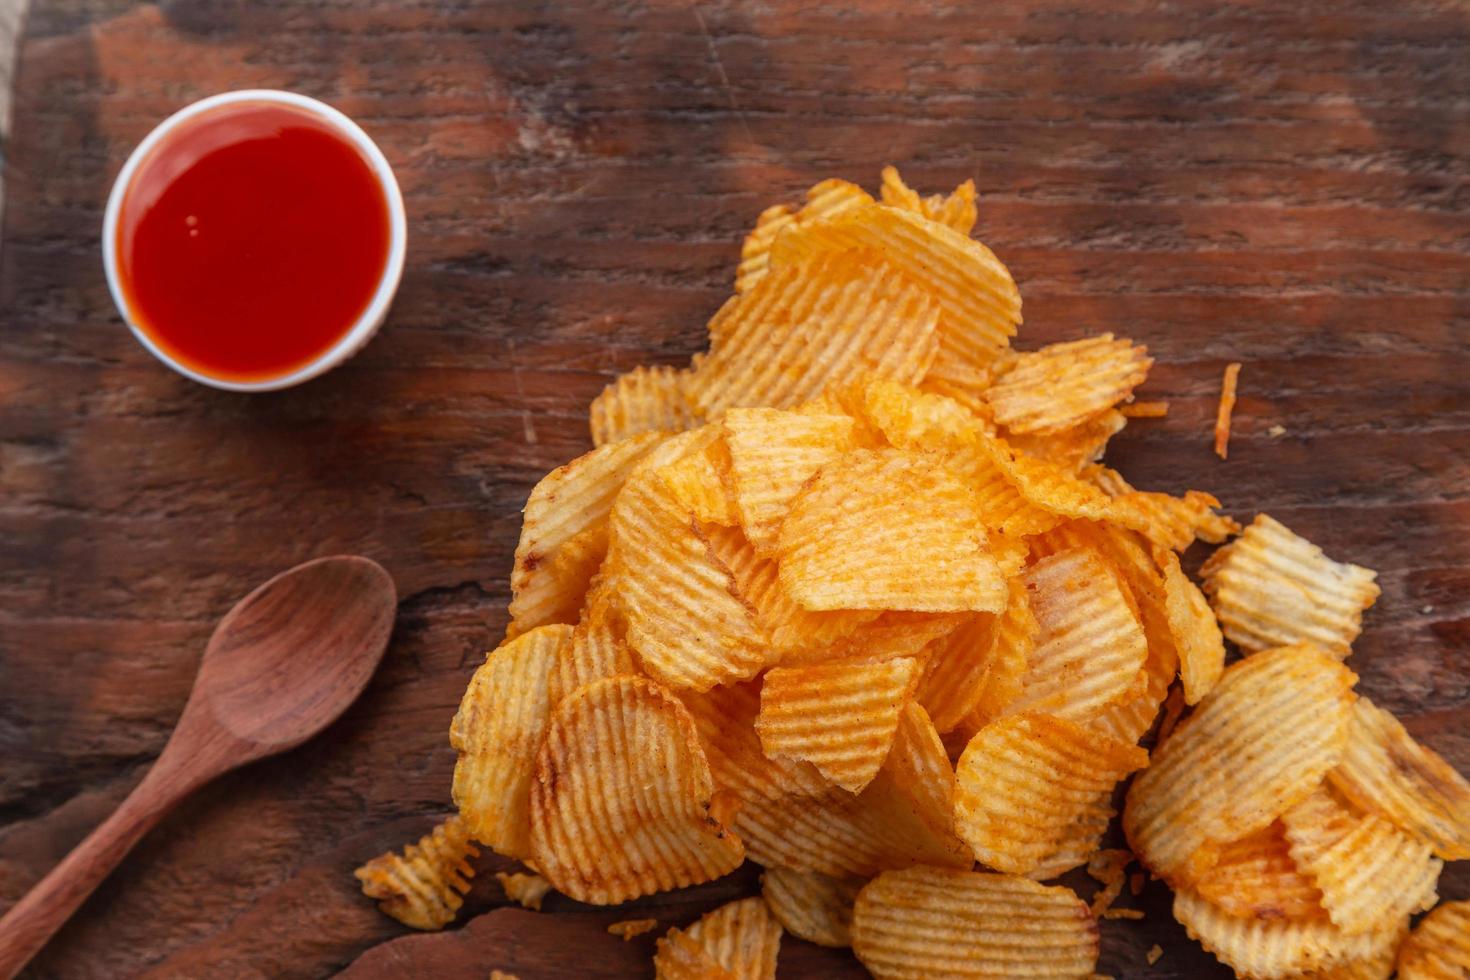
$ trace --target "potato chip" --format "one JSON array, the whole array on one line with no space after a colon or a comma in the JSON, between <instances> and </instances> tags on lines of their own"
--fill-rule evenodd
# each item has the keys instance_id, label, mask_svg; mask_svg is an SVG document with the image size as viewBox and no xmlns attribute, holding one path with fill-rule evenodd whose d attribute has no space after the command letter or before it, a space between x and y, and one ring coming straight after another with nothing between
<instances>
[{"instance_id":1,"label":"potato chip","mask_svg":"<svg viewBox=\"0 0 1470 980\"><path fill-rule=\"evenodd\" d=\"M1115 577L1092 550L1079 549L1058 553L1033 564L1024 575L1032 610L1041 629L1018 697L1009 705L1009 712L1041 712L1072 720L1083 720L1096 715L1104 707L1123 698L1138 679L1147 653L1147 640Z\"/></svg>"},{"instance_id":2,"label":"potato chip","mask_svg":"<svg viewBox=\"0 0 1470 980\"><path fill-rule=\"evenodd\" d=\"M608 924L607 930L609 934L619 936L626 942L646 933L652 931L658 927L658 920L649 918L622 920Z\"/></svg>"},{"instance_id":3,"label":"potato chip","mask_svg":"<svg viewBox=\"0 0 1470 980\"><path fill-rule=\"evenodd\" d=\"M1379 816L1356 813L1329 788L1324 786L1281 816L1293 861L1321 890L1323 906L1334 923L1349 934L1372 930L1432 906L1437 899L1436 886L1443 863L1433 857L1429 845L1413 838Z\"/></svg>"},{"instance_id":4,"label":"potato chip","mask_svg":"<svg viewBox=\"0 0 1470 980\"><path fill-rule=\"evenodd\" d=\"M973 613L940 640L935 641L933 649L925 659L920 683L915 696L940 730L947 732L957 727L985 694L988 678L995 665L990 655L1000 614ZM1010 586L1024 591L1024 585Z\"/></svg>"},{"instance_id":5,"label":"potato chip","mask_svg":"<svg viewBox=\"0 0 1470 980\"><path fill-rule=\"evenodd\" d=\"M797 498L782 525L779 544L781 585L802 606L809 609L882 609L937 612L1000 611L1006 602L1006 586L993 556L988 552L973 493L934 456L893 450L858 450L824 468Z\"/></svg>"},{"instance_id":6,"label":"potato chip","mask_svg":"<svg viewBox=\"0 0 1470 980\"><path fill-rule=\"evenodd\" d=\"M1075 868L1085 865L1098 851L1116 811L1112 806L1113 786L1081 804L1077 817L1070 823L1058 829L1053 848L1038 861L1033 869L1022 876L1034 881L1051 881Z\"/></svg>"},{"instance_id":7,"label":"potato chip","mask_svg":"<svg viewBox=\"0 0 1470 980\"><path fill-rule=\"evenodd\" d=\"M1004 436L1011 447L1029 456L1051 463L1068 471L1076 473L1101 458L1110 439L1126 426L1127 418L1118 410L1108 409L1072 426L1053 433L1019 433L1007 431Z\"/></svg>"},{"instance_id":8,"label":"potato chip","mask_svg":"<svg viewBox=\"0 0 1470 980\"><path fill-rule=\"evenodd\" d=\"M806 203L798 210L786 205L777 205L766 209L759 217L755 228L745 240L736 280L736 292L746 292L769 268L771 247L779 235L788 228L826 220L852 208L873 203L873 198L856 185L841 179L829 179L816 184L806 192Z\"/></svg>"},{"instance_id":9,"label":"potato chip","mask_svg":"<svg viewBox=\"0 0 1470 980\"><path fill-rule=\"evenodd\" d=\"M1265 919L1231 916L1202 898L1192 889L1186 887L1175 890L1174 915L1185 927L1188 934L1240 976L1260 980L1286 980L1308 972L1328 970L1337 965L1368 958L1381 949L1386 934L1390 936L1402 927L1400 923L1392 923L1381 930L1348 935L1325 918Z\"/></svg>"},{"instance_id":10,"label":"potato chip","mask_svg":"<svg viewBox=\"0 0 1470 980\"><path fill-rule=\"evenodd\" d=\"M521 858L529 854L528 804L536 753L551 716L550 688L560 651L570 643L573 628L562 623L535 628L492 651L470 681L450 727L450 743L459 754L455 768L452 793L468 835L507 856Z\"/></svg>"},{"instance_id":11,"label":"potato chip","mask_svg":"<svg viewBox=\"0 0 1470 980\"><path fill-rule=\"evenodd\" d=\"M952 668L931 684L950 681L953 692L943 696L931 690L928 697L934 705L931 715L943 719L935 722L942 732L957 729L966 732L966 739L1003 713L1019 696L1040 629L1032 611L1024 580L1018 576L1008 580L1008 601L1006 609L990 622L988 644L983 653L983 672L977 679L974 675L956 676L957 668ZM946 727L954 711L970 704L968 711L955 725ZM945 649L936 653L936 660L943 656L963 656L947 643ZM956 643L966 643L966 637L960 636Z\"/></svg>"},{"instance_id":12,"label":"potato chip","mask_svg":"<svg viewBox=\"0 0 1470 980\"><path fill-rule=\"evenodd\" d=\"M918 682L918 664L913 658L897 658L875 663L837 663L770 670L765 676L756 728L765 754L809 761L829 780L856 794L875 777L893 742L903 707Z\"/></svg>"},{"instance_id":13,"label":"potato chip","mask_svg":"<svg viewBox=\"0 0 1470 980\"><path fill-rule=\"evenodd\" d=\"M577 625L573 628L569 642L559 648L550 684L549 701L553 709L565 697L584 685L603 678L641 673L625 640L625 626L615 608L605 579L597 579L589 591L587 602Z\"/></svg>"},{"instance_id":14,"label":"potato chip","mask_svg":"<svg viewBox=\"0 0 1470 980\"><path fill-rule=\"evenodd\" d=\"M1461 980L1470 975L1470 900L1444 903L1437 907L1416 926L1398 951L1397 964L1399 980Z\"/></svg>"},{"instance_id":15,"label":"potato chip","mask_svg":"<svg viewBox=\"0 0 1470 980\"><path fill-rule=\"evenodd\" d=\"M1170 550L1154 553L1164 572L1165 594L1164 607L1179 662L1179 670L1186 702L1191 705L1196 704L1217 682L1224 668L1225 650L1220 628L1203 594L1183 571L1177 555Z\"/></svg>"},{"instance_id":16,"label":"potato chip","mask_svg":"<svg viewBox=\"0 0 1470 980\"><path fill-rule=\"evenodd\" d=\"M1223 376L1222 387L1214 431L1214 451L1223 460L1228 459L1228 445L1230 437L1232 415L1236 400L1238 378L1242 365L1236 361L1226 365Z\"/></svg>"},{"instance_id":17,"label":"potato chip","mask_svg":"<svg viewBox=\"0 0 1470 980\"><path fill-rule=\"evenodd\" d=\"M1343 760L1328 776L1335 788L1362 810L1382 816L1410 834L1430 844L1438 856L1446 860L1470 859L1470 783L1436 753L1418 744L1391 713L1360 697L1355 706Z\"/></svg>"},{"instance_id":18,"label":"potato chip","mask_svg":"<svg viewBox=\"0 0 1470 980\"><path fill-rule=\"evenodd\" d=\"M927 847L944 855L943 860L930 863L968 867L973 864L973 854L957 834L955 815L956 776L939 734L925 710L912 701L904 705L890 751L878 773L862 795L862 802L888 824L896 826L912 822L915 826L911 836L926 842Z\"/></svg>"},{"instance_id":19,"label":"potato chip","mask_svg":"<svg viewBox=\"0 0 1470 980\"><path fill-rule=\"evenodd\" d=\"M540 911L545 896L553 890L549 881L537 874L497 872L495 876L501 885L508 899L517 903L529 910Z\"/></svg>"},{"instance_id":20,"label":"potato chip","mask_svg":"<svg viewBox=\"0 0 1470 980\"><path fill-rule=\"evenodd\" d=\"M774 980L782 932L782 928L761 898L753 897L728 903L703 916L685 931L717 963L738 980Z\"/></svg>"},{"instance_id":21,"label":"potato chip","mask_svg":"<svg viewBox=\"0 0 1470 980\"><path fill-rule=\"evenodd\" d=\"M734 974L723 968L701 944L685 932L673 928L666 936L658 940L654 963L656 980L736 980Z\"/></svg>"},{"instance_id":22,"label":"potato chip","mask_svg":"<svg viewBox=\"0 0 1470 980\"><path fill-rule=\"evenodd\" d=\"M1069 827L1084 819L1089 807L1095 808L1100 794L1109 794L1118 780L1149 763L1147 751L1062 719L1031 713L1006 716L986 726L970 741L956 769L958 787L955 800L957 830L983 865L1013 874L1029 874L1066 838Z\"/></svg>"},{"instance_id":23,"label":"potato chip","mask_svg":"<svg viewBox=\"0 0 1470 980\"><path fill-rule=\"evenodd\" d=\"M512 636L548 622L574 622L590 579L603 559L607 544L606 521L613 502L630 472L663 437L652 432L600 447L547 474L532 491L527 502L511 580L513 597L510 606Z\"/></svg>"},{"instance_id":24,"label":"potato chip","mask_svg":"<svg viewBox=\"0 0 1470 980\"><path fill-rule=\"evenodd\" d=\"M611 540L606 573L618 608L627 623L627 640L650 675L671 687L705 690L714 685L753 676L770 660L771 652L750 608L734 596L732 574L712 553L708 537L655 471L641 470L633 474L614 505L611 517Z\"/></svg>"},{"instance_id":25,"label":"potato chip","mask_svg":"<svg viewBox=\"0 0 1470 980\"><path fill-rule=\"evenodd\" d=\"M1162 418L1168 416L1169 402L1160 400L1140 401L1124 404L1120 409L1121 413L1127 418Z\"/></svg>"},{"instance_id":26,"label":"potato chip","mask_svg":"<svg viewBox=\"0 0 1470 980\"><path fill-rule=\"evenodd\" d=\"M1183 552L1196 538L1216 545L1241 531L1240 525L1230 517L1214 513L1220 505L1215 497L1201 491L1189 491L1182 497L1136 490L1116 471L1099 464L1084 467L1080 475L1115 500L1109 512L1110 519L1141 532L1158 544Z\"/></svg>"},{"instance_id":27,"label":"potato chip","mask_svg":"<svg viewBox=\"0 0 1470 980\"><path fill-rule=\"evenodd\" d=\"M364 895L377 900L381 911L411 928L422 930L439 930L452 921L463 902L462 895L469 890L474 870L468 859L479 854L458 816L451 816L414 844L409 844L401 856L391 851L377 857L355 870L354 875L361 881Z\"/></svg>"},{"instance_id":28,"label":"potato chip","mask_svg":"<svg viewBox=\"0 0 1470 980\"><path fill-rule=\"evenodd\" d=\"M1069 888L1045 886L1007 875L948 869L918 867L882 873L859 892L852 921L853 951L878 980L927 980L940 976L1082 978L1092 973L1099 950L1097 925L1087 906Z\"/></svg>"},{"instance_id":29,"label":"potato chip","mask_svg":"<svg viewBox=\"0 0 1470 980\"><path fill-rule=\"evenodd\" d=\"M1398 930L1385 930L1373 933L1373 948L1369 954L1360 958L1340 961L1325 969L1299 975L1302 980L1388 980L1393 975L1397 953L1409 931L1407 920L1401 920Z\"/></svg>"},{"instance_id":30,"label":"potato chip","mask_svg":"<svg viewBox=\"0 0 1470 980\"><path fill-rule=\"evenodd\" d=\"M948 195L933 195L923 199L904 183L896 168L887 166L882 169L881 199L884 204L916 213L967 235L971 232L977 217L974 180L967 180Z\"/></svg>"},{"instance_id":31,"label":"potato chip","mask_svg":"<svg viewBox=\"0 0 1470 980\"><path fill-rule=\"evenodd\" d=\"M1052 434L1071 429L1108 410L1131 395L1133 389L1144 381L1152 362L1145 347L1114 339L1110 332L1086 339L1049 345L1037 351L1019 354L985 394L996 422L1012 433Z\"/></svg>"},{"instance_id":32,"label":"potato chip","mask_svg":"<svg viewBox=\"0 0 1470 980\"><path fill-rule=\"evenodd\" d=\"M1375 602L1381 590L1375 583L1376 573L1364 567L1332 561L1316 546L1265 514L1259 514L1239 539L1215 552L1201 568L1205 593L1209 595L1225 636L1249 653L1276 646L1308 641L1340 659L1347 657L1361 629L1361 613Z\"/></svg>"},{"instance_id":33,"label":"potato chip","mask_svg":"<svg viewBox=\"0 0 1470 980\"><path fill-rule=\"evenodd\" d=\"M1299 869L1292 857L1285 829L1279 820L1266 827L1219 847L1216 863L1200 876L1194 887L1199 895L1223 912L1236 917L1275 920L1325 917L1321 893L1308 875Z\"/></svg>"},{"instance_id":34,"label":"potato chip","mask_svg":"<svg viewBox=\"0 0 1470 980\"><path fill-rule=\"evenodd\" d=\"M854 902L866 879L850 876L837 877L774 867L765 870L761 877L762 894L766 903L785 930L802 939L827 947L839 948L851 946L850 927Z\"/></svg>"},{"instance_id":35,"label":"potato chip","mask_svg":"<svg viewBox=\"0 0 1470 980\"><path fill-rule=\"evenodd\" d=\"M1213 861L1209 846L1235 841L1261 828L1307 796L1341 758L1346 741L1356 675L1325 654L1305 645L1264 652L1231 665L1194 711L1154 752L1149 767L1132 781L1122 823L1133 850L1153 872L1181 885L1198 877Z\"/></svg>"},{"instance_id":36,"label":"potato chip","mask_svg":"<svg viewBox=\"0 0 1470 980\"><path fill-rule=\"evenodd\" d=\"M854 420L845 415L801 414L773 409L734 408L724 414L723 425L737 512L747 538L758 553L769 557L775 553L781 525L799 490L821 469L854 447Z\"/></svg>"},{"instance_id":37,"label":"potato chip","mask_svg":"<svg viewBox=\"0 0 1470 980\"><path fill-rule=\"evenodd\" d=\"M868 379L858 384L854 397L854 411L880 433L885 441L894 448L916 450L959 450L973 445L976 430L983 430L984 423L958 402L942 396L926 393L912 386L885 379Z\"/></svg>"},{"instance_id":38,"label":"potato chip","mask_svg":"<svg viewBox=\"0 0 1470 980\"><path fill-rule=\"evenodd\" d=\"M594 446L600 447L647 433L683 431L699 425L702 419L686 393L692 372L665 366L650 367L640 366L617 377L592 403L589 410L591 435Z\"/></svg>"},{"instance_id":39,"label":"potato chip","mask_svg":"<svg viewBox=\"0 0 1470 980\"><path fill-rule=\"evenodd\" d=\"M836 661L870 663L905 657L916 659L923 671L937 646L977 613L926 613L889 611L880 613L869 622L864 623L832 647L827 657L804 656L797 662L827 662Z\"/></svg>"},{"instance_id":40,"label":"potato chip","mask_svg":"<svg viewBox=\"0 0 1470 980\"><path fill-rule=\"evenodd\" d=\"M637 896L711 880L733 870L745 858L742 843L720 820L725 807L716 801L710 771L689 712L667 691L646 678L618 677L597 681L568 696L556 710L536 760L535 780L531 789L531 847L535 864L557 890L577 900L597 904L614 904Z\"/></svg>"},{"instance_id":41,"label":"potato chip","mask_svg":"<svg viewBox=\"0 0 1470 980\"><path fill-rule=\"evenodd\" d=\"M680 505L691 513L696 520L710 524L733 525L740 522L733 492L726 475L728 468L728 452L722 440L714 440L707 445L659 468L658 473Z\"/></svg>"},{"instance_id":42,"label":"potato chip","mask_svg":"<svg viewBox=\"0 0 1470 980\"><path fill-rule=\"evenodd\" d=\"M694 722L717 788L733 793L746 804L792 795L806 797L820 796L831 788L830 783L808 762L765 755L755 726L760 707L761 680L717 687L703 693L685 692L682 699ZM736 814L737 832L741 814L751 807L745 806Z\"/></svg>"},{"instance_id":43,"label":"potato chip","mask_svg":"<svg viewBox=\"0 0 1470 980\"><path fill-rule=\"evenodd\" d=\"M922 378L937 354L939 307L930 294L872 252L858 253L821 253L776 269L726 303L710 322L712 346L708 354L697 357L688 390L695 407L705 417L713 418L732 406L790 407L818 396L825 388L869 374L912 383ZM778 245L795 232L789 229L778 241Z\"/></svg>"}]
</instances>

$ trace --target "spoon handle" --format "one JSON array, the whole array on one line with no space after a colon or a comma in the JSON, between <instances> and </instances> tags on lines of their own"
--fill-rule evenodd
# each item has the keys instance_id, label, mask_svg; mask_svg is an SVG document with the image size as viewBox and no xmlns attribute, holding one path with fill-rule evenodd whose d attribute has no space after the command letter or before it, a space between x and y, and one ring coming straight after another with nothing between
<instances>
[{"instance_id":1,"label":"spoon handle","mask_svg":"<svg viewBox=\"0 0 1470 980\"><path fill-rule=\"evenodd\" d=\"M131 849L176 803L200 782L181 767L169 765L161 758L120 806L0 919L0 980L10 980L28 963Z\"/></svg>"}]
</instances>

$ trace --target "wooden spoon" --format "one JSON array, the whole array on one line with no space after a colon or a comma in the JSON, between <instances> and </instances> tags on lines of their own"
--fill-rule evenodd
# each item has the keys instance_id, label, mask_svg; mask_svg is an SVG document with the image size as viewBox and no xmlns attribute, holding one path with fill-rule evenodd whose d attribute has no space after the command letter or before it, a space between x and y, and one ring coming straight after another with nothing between
<instances>
[{"instance_id":1,"label":"wooden spoon","mask_svg":"<svg viewBox=\"0 0 1470 980\"><path fill-rule=\"evenodd\" d=\"M362 557L343 556L314 560L284 572L253 591L225 616L211 637L190 696L177 725L157 762L124 802L0 920L0 978L11 979L32 958L149 829L186 795L226 771L299 745L336 719L362 692L385 651L396 612L395 588L389 575L375 562Z\"/></svg>"}]
</instances>

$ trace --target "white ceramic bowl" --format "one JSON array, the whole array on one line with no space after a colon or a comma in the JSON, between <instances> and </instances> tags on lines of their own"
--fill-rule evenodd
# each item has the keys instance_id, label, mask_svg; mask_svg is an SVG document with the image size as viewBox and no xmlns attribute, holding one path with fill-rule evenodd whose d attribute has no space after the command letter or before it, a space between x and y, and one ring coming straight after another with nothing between
<instances>
[{"instance_id":1,"label":"white ceramic bowl","mask_svg":"<svg viewBox=\"0 0 1470 980\"><path fill-rule=\"evenodd\" d=\"M194 381L223 390L253 392L283 389L313 378L351 358L372 338L384 320L401 279L406 250L406 221L402 196L394 174L379 148L355 122L338 110L316 99L285 91L262 89L249 89L221 93L190 104L163 121L133 151L115 181L106 208L103 232L103 255L106 277L115 305L138 341L163 363ZM316 116L359 149L372 168L386 201L390 222L388 257L375 291L366 309L335 345L308 364L285 375L257 381L243 382L216 378L194 370L174 359L153 341L130 310L119 280L116 251L117 226L123 200L137 170L155 146L179 125L214 108L241 102L266 102L290 106Z\"/></svg>"}]
</instances>

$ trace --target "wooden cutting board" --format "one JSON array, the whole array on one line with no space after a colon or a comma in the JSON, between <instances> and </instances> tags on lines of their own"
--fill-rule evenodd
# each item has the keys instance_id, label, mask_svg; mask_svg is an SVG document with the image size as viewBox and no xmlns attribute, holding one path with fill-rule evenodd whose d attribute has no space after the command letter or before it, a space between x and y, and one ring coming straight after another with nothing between
<instances>
[{"instance_id":1,"label":"wooden cutting board","mask_svg":"<svg viewBox=\"0 0 1470 980\"><path fill-rule=\"evenodd\" d=\"M34 977L357 977L485 977L494 966L530 978L648 975L652 935L624 945L603 930L614 919L651 915L672 926L754 886L754 873L610 913L551 897L540 915L507 908L486 859L460 931L381 944L405 932L357 894L353 866L426 830L447 808L452 758L445 733L467 676L501 633L520 506L539 475L588 448L584 407L614 373L642 362L680 363L703 345L705 321L729 291L740 238L762 208L833 174L872 185L888 161L925 192L975 177L981 192L980 234L1013 269L1025 299L1024 346L1110 329L1147 343L1158 362L1144 394L1170 400L1169 417L1131 424L1109 459L1145 488L1209 488L1240 518L1265 509L1341 558L1378 568L1384 592L1352 660L1365 692L1404 716L1412 731L1470 773L1470 65L1470 9L1459 3L996 2L926 12L915 3L477 3L35 0L19 55L0 253L0 907L12 902L129 789L166 740L215 617L269 574L320 553L361 551L392 570L403 598L397 634L377 679L348 717L301 751L234 775L191 801L142 845L32 968ZM410 216L409 264L388 326L351 365L293 392L247 397L197 387L155 364L120 325L104 285L97 238L108 183L133 145L167 112L214 91L250 86L293 88L339 105L375 136L399 173ZM1138 901L1144 921L1105 921L1101 971L1125 978L1224 975L1169 919L1167 893L1155 885ZM1223 364L1245 362L1229 462L1211 455L1209 433ZM857 974L853 960L788 939L782 976ZM1448 868L1441 893L1470 897L1470 872Z\"/></svg>"}]
</instances>

